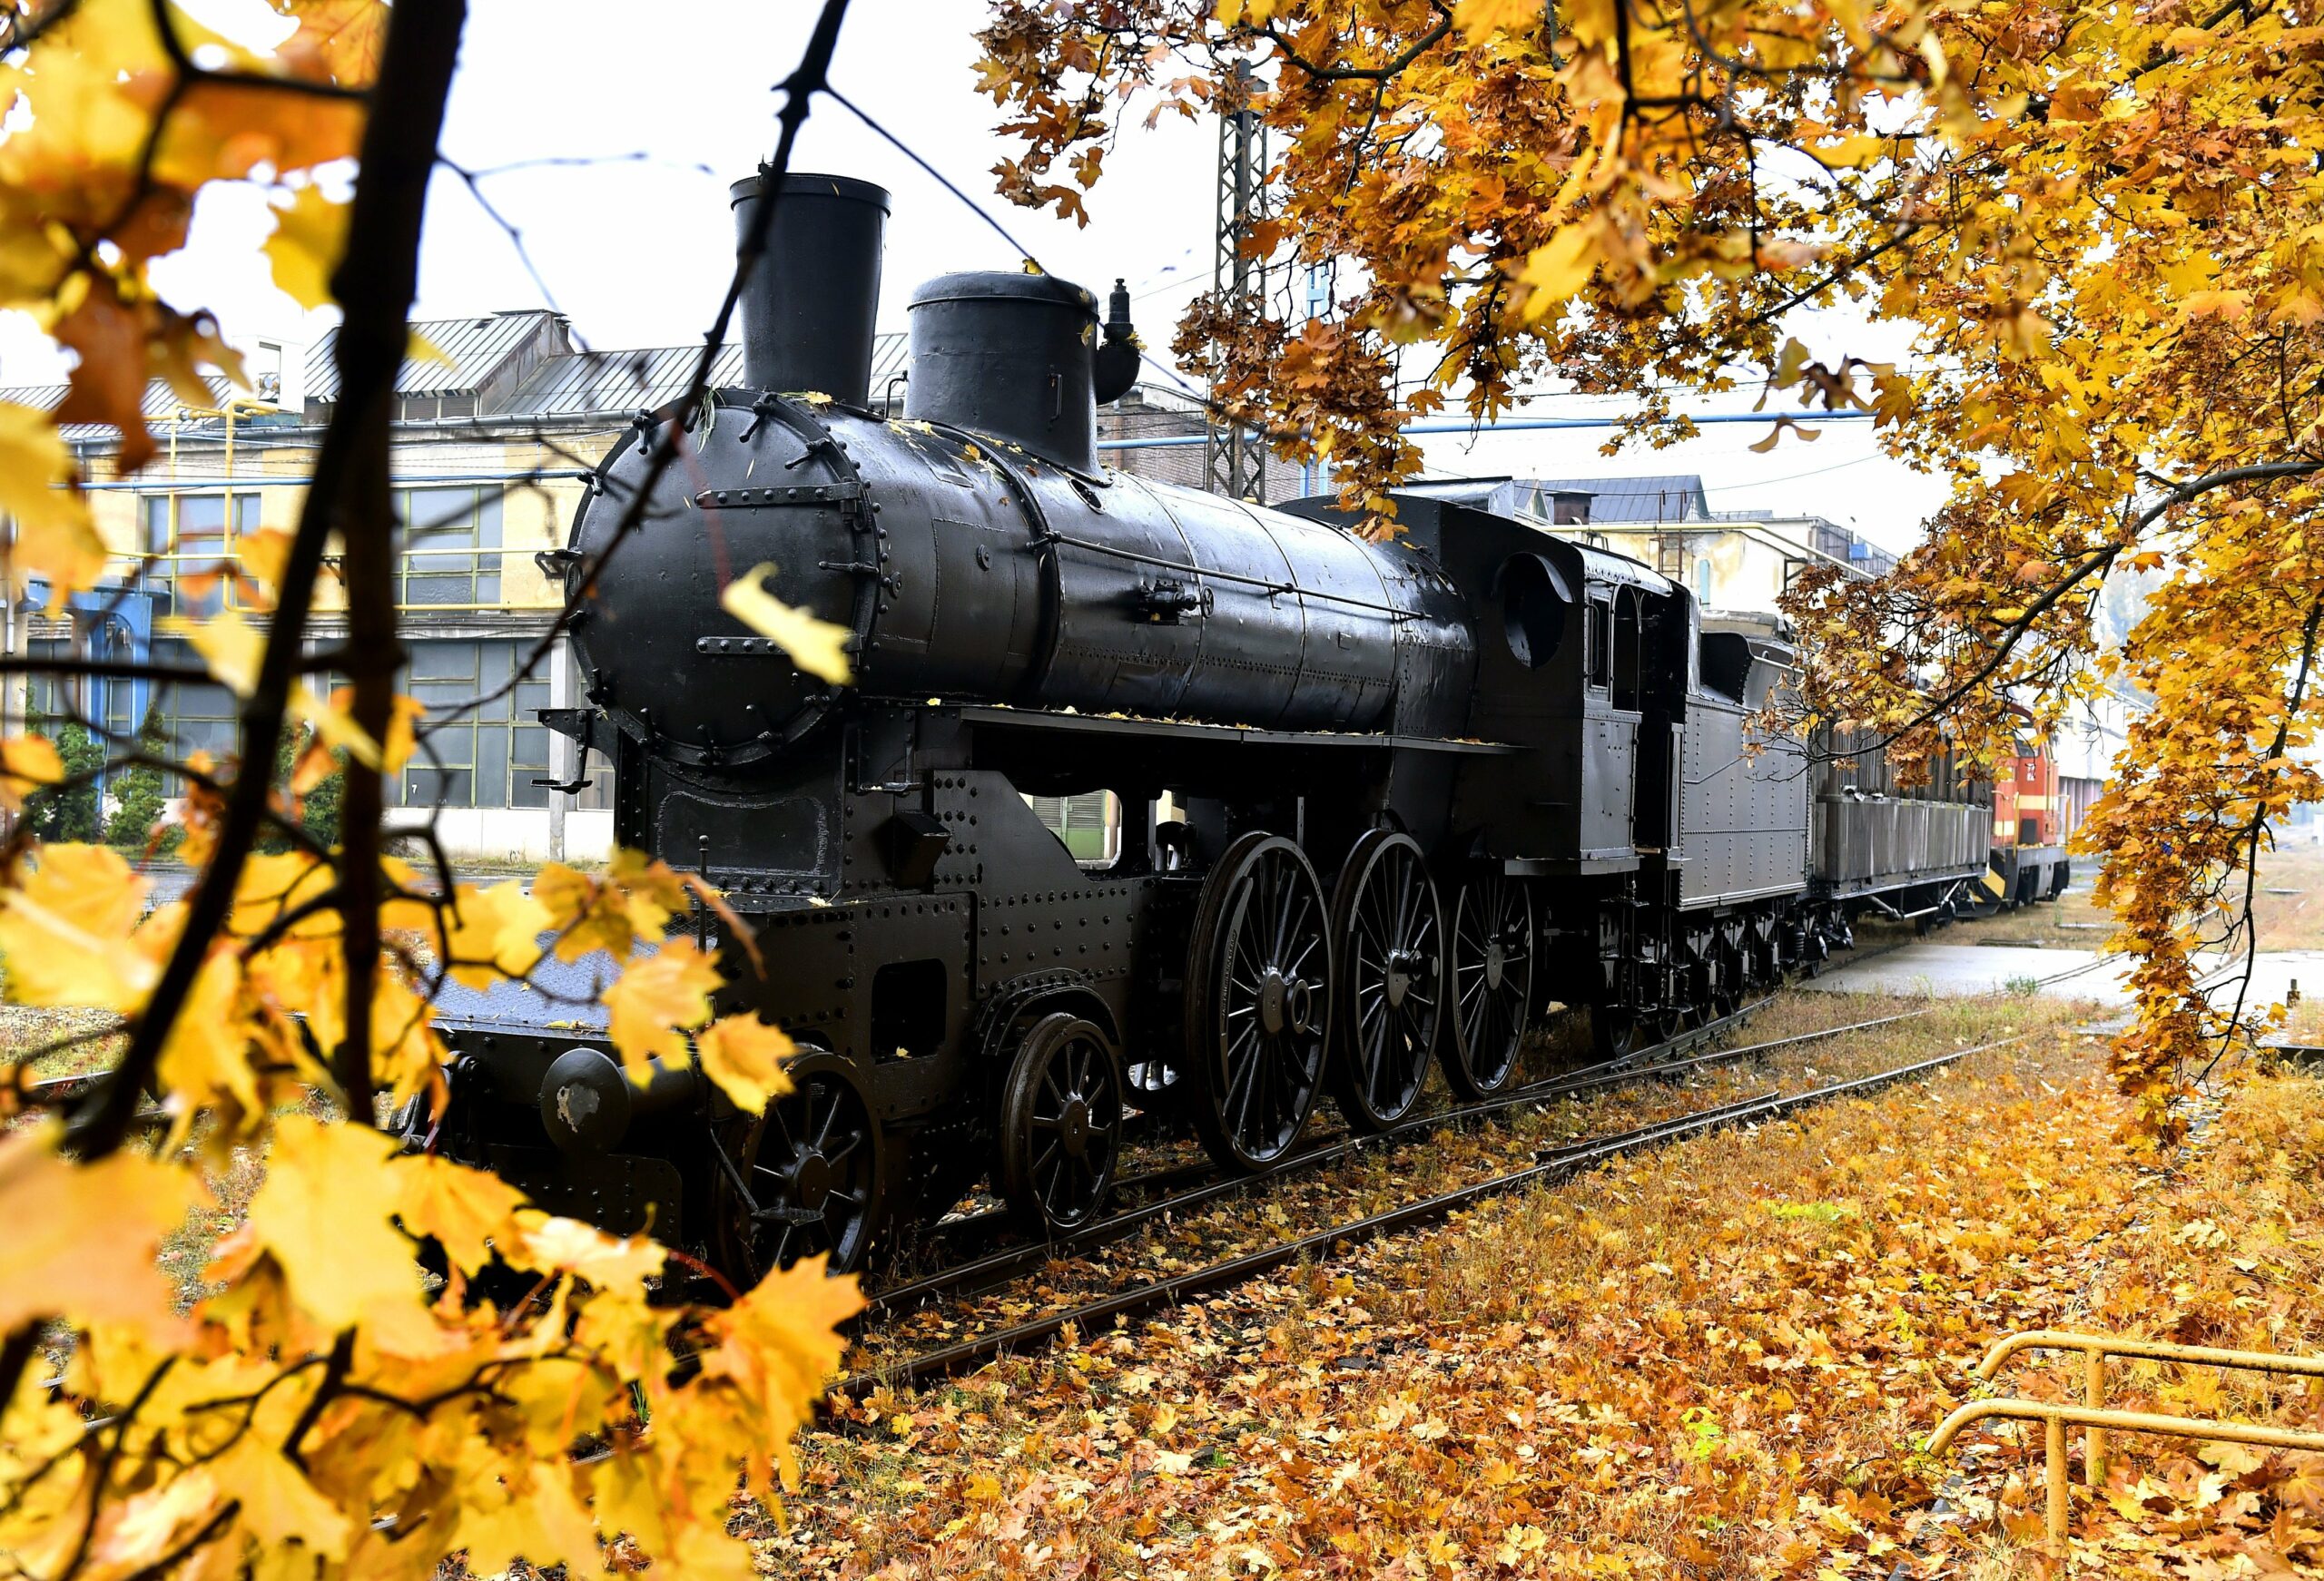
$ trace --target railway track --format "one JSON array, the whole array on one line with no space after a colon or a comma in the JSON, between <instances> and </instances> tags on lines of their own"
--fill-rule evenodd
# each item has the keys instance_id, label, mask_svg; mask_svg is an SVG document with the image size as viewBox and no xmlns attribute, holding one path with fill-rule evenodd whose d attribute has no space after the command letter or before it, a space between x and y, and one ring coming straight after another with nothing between
<instances>
[{"instance_id":1,"label":"railway track","mask_svg":"<svg viewBox=\"0 0 2324 1581\"><path fill-rule=\"evenodd\" d=\"M1601 1085L1642 1079L1649 1062L1661 1069L1670 1056L1736 1027L1768 1001L1761 999L1724 1018L1688 1031L1666 1042L1512 1090L1494 1098L1413 1117L1380 1133L1364 1134L1344 1129L1320 1134L1268 1170L1225 1177L1207 1159L1164 1166L1126 1176L1116 1191L1144 1199L1064 1236L1017 1244L951 1262L928 1274L872 1294L870 1311L891 1313L986 1283L1000 1282L1066 1252L1088 1249L1119 1238L1157 1219L1186 1212L1352 1157L1369 1149L1394 1144L1457 1125L1507 1114L1531 1104ZM1007 1232L1015 1223L1004 1209L994 1209L936 1225L940 1243L970 1243Z\"/></svg>"},{"instance_id":2,"label":"railway track","mask_svg":"<svg viewBox=\"0 0 2324 1581\"><path fill-rule=\"evenodd\" d=\"M885 1389L946 1377L1053 1339L1070 1326L1082 1333L1210 1291L1249 1281L1297 1261L1442 1219L1476 1202L1530 1186L1561 1184L1615 1158L1720 1130L1778 1120L1824 1102L1875 1091L2028 1039L2029 1031L1860 1077L1836 1081L1794 1095L1769 1093L1616 1133L1543 1148L1523 1167L1167 1277L1147 1281L1073 1306L841 1380L832 1391L859 1399ZM1723 1063L1926 1015L1915 1011L1630 1072L1633 1079L1657 1076L1689 1066Z\"/></svg>"},{"instance_id":3,"label":"railway track","mask_svg":"<svg viewBox=\"0 0 2324 1581\"><path fill-rule=\"evenodd\" d=\"M1175 1213L1187 1212L1361 1154L1462 1124L1513 1113L1529 1105L1669 1075L1704 1065L1724 1063L1775 1048L1837 1036L1929 1013L1925 1009L1684 1061L1672 1057L1741 1026L1775 996L1768 994L1737 1011L1657 1044L1514 1089L1496 1097L1411 1118L1379 1133L1358 1133L1345 1128L1320 1134L1268 1170L1225 1178L1208 1159L1167 1165L1124 1177L1115 1192L1145 1199L1068 1234L954 1259L938 1270L872 1293L862 1321L890 1316L945 1296L967 1294L1006 1281L1065 1252L1095 1248ZM994 1208L931 1225L928 1242L940 1246L988 1244L1016 1228L1006 1209ZM1914 942L1902 940L1850 952L1845 964L1873 960Z\"/></svg>"}]
</instances>

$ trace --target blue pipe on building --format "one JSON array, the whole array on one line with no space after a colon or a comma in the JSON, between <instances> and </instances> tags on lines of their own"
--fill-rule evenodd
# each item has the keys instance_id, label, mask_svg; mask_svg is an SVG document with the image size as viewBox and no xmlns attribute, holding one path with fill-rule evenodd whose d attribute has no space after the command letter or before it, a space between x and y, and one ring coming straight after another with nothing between
<instances>
[{"instance_id":1,"label":"blue pipe on building","mask_svg":"<svg viewBox=\"0 0 2324 1581\"><path fill-rule=\"evenodd\" d=\"M1553 418L1511 418L1484 422L1453 419L1431 420L1404 426L1399 432L1406 435L1478 432L1482 433L1547 430L1600 429L1617 427L1625 419L1618 417L1557 417ZM1688 419L1699 425L1734 423L1772 423L1784 418L1804 425L1837 421L1869 420L1876 415L1871 412L1850 410L1818 414L1757 413L1693 415ZM1096 447L1100 450L1120 450L1200 446L1208 442L1206 435L1179 435L1099 441Z\"/></svg>"}]
</instances>

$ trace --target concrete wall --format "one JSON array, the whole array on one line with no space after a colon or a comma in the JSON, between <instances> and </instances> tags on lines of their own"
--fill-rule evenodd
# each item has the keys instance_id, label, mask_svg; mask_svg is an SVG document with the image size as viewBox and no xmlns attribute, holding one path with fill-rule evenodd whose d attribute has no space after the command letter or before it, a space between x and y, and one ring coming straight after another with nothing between
<instances>
[{"instance_id":1,"label":"concrete wall","mask_svg":"<svg viewBox=\"0 0 2324 1581\"><path fill-rule=\"evenodd\" d=\"M555 859L583 865L602 863L611 855L613 829L611 810L572 810L564 813L564 850L560 859L554 849L549 812L541 809L453 809L437 810L434 817L438 836L455 862L462 866L532 868ZM425 810L390 810L390 828L417 828L428 821Z\"/></svg>"}]
</instances>

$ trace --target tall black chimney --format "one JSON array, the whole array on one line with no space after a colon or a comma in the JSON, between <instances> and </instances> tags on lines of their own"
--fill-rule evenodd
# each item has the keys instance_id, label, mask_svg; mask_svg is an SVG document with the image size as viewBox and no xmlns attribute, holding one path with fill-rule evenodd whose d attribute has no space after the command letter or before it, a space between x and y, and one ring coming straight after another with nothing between
<instances>
[{"instance_id":1,"label":"tall black chimney","mask_svg":"<svg viewBox=\"0 0 2324 1581\"><path fill-rule=\"evenodd\" d=\"M873 183L842 176L795 173L783 176L764 252L746 282L741 302L745 383L753 389L790 392L818 391L846 406L866 407L876 325L884 226L891 194ZM763 174L735 182L729 191L739 241L748 234L763 190Z\"/></svg>"}]
</instances>

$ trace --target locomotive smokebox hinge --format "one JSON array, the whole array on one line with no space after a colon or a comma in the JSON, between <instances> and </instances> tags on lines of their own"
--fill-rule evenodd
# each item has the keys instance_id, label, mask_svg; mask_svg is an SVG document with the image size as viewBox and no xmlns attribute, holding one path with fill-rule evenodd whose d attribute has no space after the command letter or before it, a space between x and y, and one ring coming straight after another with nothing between
<instances>
[{"instance_id":1,"label":"locomotive smokebox hinge","mask_svg":"<svg viewBox=\"0 0 2324 1581\"><path fill-rule=\"evenodd\" d=\"M549 581L561 584L566 580L571 571L584 558L580 551L568 547L559 547L538 551L534 556L536 565Z\"/></svg>"},{"instance_id":2,"label":"locomotive smokebox hinge","mask_svg":"<svg viewBox=\"0 0 2324 1581\"><path fill-rule=\"evenodd\" d=\"M931 881L937 863L950 842L950 831L939 819L919 810L902 809L894 813L881 827L881 835L893 881L903 889L921 889Z\"/></svg>"},{"instance_id":3,"label":"locomotive smokebox hinge","mask_svg":"<svg viewBox=\"0 0 2324 1581\"><path fill-rule=\"evenodd\" d=\"M1176 579L1163 578L1139 587L1132 595L1132 608L1139 619L1149 624L1177 624L1189 615L1200 618L1210 614L1215 596L1208 587L1192 587Z\"/></svg>"},{"instance_id":4,"label":"locomotive smokebox hinge","mask_svg":"<svg viewBox=\"0 0 2324 1581\"><path fill-rule=\"evenodd\" d=\"M864 494L862 481L852 479L830 484L786 486L753 488L703 490L692 497L697 507L722 508L762 508L841 504L860 501Z\"/></svg>"}]
</instances>

